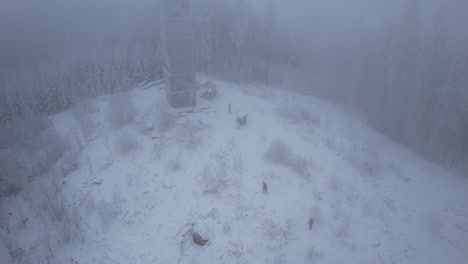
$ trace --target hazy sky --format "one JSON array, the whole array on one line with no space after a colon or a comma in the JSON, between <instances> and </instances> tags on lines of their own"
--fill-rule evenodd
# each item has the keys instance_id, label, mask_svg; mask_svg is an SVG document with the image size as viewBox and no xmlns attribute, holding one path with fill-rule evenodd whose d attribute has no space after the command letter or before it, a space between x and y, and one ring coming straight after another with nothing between
<instances>
[{"instance_id":1,"label":"hazy sky","mask_svg":"<svg viewBox=\"0 0 468 264\"><path fill-rule=\"evenodd\" d=\"M363 20L370 25L379 25L384 19L392 18L399 15L408 1L415 1L413 0L273 0L277 8L277 11L284 23L307 27L310 21L315 19L321 21L326 21L330 23L339 24L343 25L354 21ZM448 12L453 14L452 18L464 20L459 22L467 26L468 20L468 0L419 0L424 10L425 14L430 16L432 14L445 3L448 3ZM265 5L266 0L251 0L259 9L261 15Z\"/></svg>"},{"instance_id":2,"label":"hazy sky","mask_svg":"<svg viewBox=\"0 0 468 264\"><path fill-rule=\"evenodd\" d=\"M369 29L379 29L383 22L396 19L401 15L407 2L416 0L273 0L275 4L278 15L278 19L280 26L285 26L302 33L301 36L308 36L309 40L320 38L328 38L345 33L357 33L361 30L367 30L363 26ZM419 0L422 8L422 13L423 19L422 24L426 31L429 31L433 25L435 16L438 10L445 4L447 4L447 9L448 29L452 38L456 38L458 43L464 43L468 42L468 0ZM261 16L264 14L265 5L267 0L251 0L257 8Z\"/></svg>"},{"instance_id":3,"label":"hazy sky","mask_svg":"<svg viewBox=\"0 0 468 264\"><path fill-rule=\"evenodd\" d=\"M283 21L288 24L307 27L311 20L327 21L338 24L344 24L350 21L355 21L359 19L363 19L369 23L377 23L382 21L382 18L389 16L400 8L405 0L394 0L390 1L386 0L286 0L274 0L279 15ZM266 0L253 0L259 10L264 9Z\"/></svg>"},{"instance_id":4,"label":"hazy sky","mask_svg":"<svg viewBox=\"0 0 468 264\"><path fill-rule=\"evenodd\" d=\"M34 54L56 47L64 46L68 47L70 43L83 42L104 41L112 43L120 39L131 40L136 35L157 36L156 22L157 16L157 8L155 4L160 0L20 0L0 0L0 58L16 52L28 57L27 53ZM310 41L316 42L358 33L370 28L377 28L382 22L400 15L406 2L415 0L274 0L278 16L278 26L285 27ZM448 3L449 31L459 40L468 38L468 0L419 0L423 7L425 19L424 23L426 30L430 30L435 11L444 3ZM258 15L263 16L266 0L251 0L258 10Z\"/></svg>"}]
</instances>

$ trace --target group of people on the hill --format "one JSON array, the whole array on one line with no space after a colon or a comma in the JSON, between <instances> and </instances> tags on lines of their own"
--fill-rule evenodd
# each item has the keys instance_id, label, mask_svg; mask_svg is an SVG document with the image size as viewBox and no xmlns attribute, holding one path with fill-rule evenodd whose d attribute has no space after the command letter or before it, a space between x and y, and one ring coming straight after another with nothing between
<instances>
[{"instance_id":1,"label":"group of people on the hill","mask_svg":"<svg viewBox=\"0 0 468 264\"><path fill-rule=\"evenodd\" d=\"M210 100L215 98L219 95L218 92L217 88L212 88L214 89L208 89L203 91L201 95L201 97L206 99L210 99Z\"/></svg>"}]
</instances>

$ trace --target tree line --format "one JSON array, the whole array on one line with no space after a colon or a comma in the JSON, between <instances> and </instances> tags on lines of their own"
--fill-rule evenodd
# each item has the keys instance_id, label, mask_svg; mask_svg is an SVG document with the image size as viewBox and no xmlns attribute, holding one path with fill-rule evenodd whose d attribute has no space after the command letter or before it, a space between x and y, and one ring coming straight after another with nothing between
<instances>
[{"instance_id":1,"label":"tree line","mask_svg":"<svg viewBox=\"0 0 468 264\"><path fill-rule=\"evenodd\" d=\"M342 103L346 108L354 108L362 113L368 125L382 132L394 140L408 147L430 160L452 167L462 163L467 160L468 141L468 50L466 43L459 46L449 43L459 41L456 36L449 36L449 30L447 5L442 4L433 16L430 23L423 23L421 1L409 1L400 16L387 20L382 27L362 35L345 56L330 58L330 67L326 71L331 84L327 87L325 96Z\"/></svg>"},{"instance_id":2,"label":"tree line","mask_svg":"<svg viewBox=\"0 0 468 264\"><path fill-rule=\"evenodd\" d=\"M468 49L455 37L448 34L449 29L447 6L442 4L429 23L423 21L421 1L409 1L400 14L371 29L357 23L351 33L338 35L325 40L320 36L305 37L307 32L293 31L279 22L274 0L267 0L263 11L254 7L251 0L192 0L197 71L240 83L253 82L279 86L333 100L343 105L345 109L362 115L367 124L429 159L450 166L461 164L467 159L468 137ZM108 39L95 45L74 39L75 46L52 56L23 65L8 68L3 66L0 76L0 123L4 125L31 112L42 114L51 114L70 107L79 98L96 96L129 89L145 80L158 79L161 75L161 63L159 51L159 23L153 19L157 12L157 5L139 16L139 33L114 39ZM300 87L288 82L294 80L300 83ZM320 47L317 42L327 43ZM291 75L297 70L300 75ZM318 28L324 25L310 25Z\"/></svg>"},{"instance_id":3,"label":"tree line","mask_svg":"<svg viewBox=\"0 0 468 264\"><path fill-rule=\"evenodd\" d=\"M458 36L449 36L449 12L447 3L440 3L435 14L431 14L430 22L424 21L421 1L408 1L400 14L385 20L381 26L371 30L358 22L349 34L338 35L326 40L327 44L325 49L313 43L323 41L319 36L309 41L278 24L274 0L267 0L263 16L259 16L249 0L230 1L195 0L194 22L197 48L198 71L240 82L261 82L290 89L294 84L285 82L277 76L293 69L301 69L307 75L319 75L320 83L315 79L305 79L306 84L299 91L336 101L344 106L346 110L360 113L369 125L428 159L452 167L462 164L467 159L468 145L468 49ZM272 66L280 67L281 71L271 72Z\"/></svg>"}]
</instances>

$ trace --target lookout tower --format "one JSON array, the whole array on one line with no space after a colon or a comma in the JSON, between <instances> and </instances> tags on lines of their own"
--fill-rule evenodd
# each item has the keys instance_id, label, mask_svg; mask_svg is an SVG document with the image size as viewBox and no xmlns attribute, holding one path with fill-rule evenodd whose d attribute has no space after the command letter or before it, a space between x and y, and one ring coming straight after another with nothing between
<instances>
[{"instance_id":1,"label":"lookout tower","mask_svg":"<svg viewBox=\"0 0 468 264\"><path fill-rule=\"evenodd\" d=\"M192 16L190 4L190 0L163 0L163 11L161 17L161 23L162 27L161 34L161 44L164 63L163 69L165 80L166 93L169 103L174 107L180 107L195 106L196 102L196 87L195 64L194 38L192 20Z\"/></svg>"}]
</instances>

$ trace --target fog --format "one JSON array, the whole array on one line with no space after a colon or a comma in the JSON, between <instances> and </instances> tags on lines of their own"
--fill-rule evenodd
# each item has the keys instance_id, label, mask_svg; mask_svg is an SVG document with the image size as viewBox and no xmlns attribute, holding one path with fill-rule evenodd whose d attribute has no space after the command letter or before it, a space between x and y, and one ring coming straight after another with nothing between
<instances>
[{"instance_id":1,"label":"fog","mask_svg":"<svg viewBox=\"0 0 468 264\"><path fill-rule=\"evenodd\" d=\"M0 0L0 262L7 263L341 263L461 263L467 259L468 110L468 0Z\"/></svg>"},{"instance_id":2,"label":"fog","mask_svg":"<svg viewBox=\"0 0 468 264\"><path fill-rule=\"evenodd\" d=\"M419 103L411 124L427 118L428 125L437 130L434 108L441 88L462 85L461 92L467 88L460 83L468 40L467 27L468 2L462 0L444 1L385 1L361 0L351 1L341 0L323 1L293 0L289 1L267 0L242 0L236 1L192 0L192 8L197 56L197 71L238 82L264 82L269 85L288 87L342 103L347 108L361 108L364 102L369 105L363 110L369 118L377 112L375 119L385 113L398 119L389 105L387 110L368 108L374 99L368 92L388 94L386 101L401 104L407 109L421 96L427 101ZM79 69L86 71L86 64L116 72L118 87L99 88L107 92L122 89L146 78L155 79L161 77L159 18L162 11L159 1L144 0L130 1L119 0L19 1L5 0L0 3L0 56L3 90L21 94L41 80L43 86L45 73L79 86L90 82L91 76L76 77ZM402 125L385 123L371 125L400 141L413 142L412 137L404 134L420 132L402 132ZM132 76L123 78L129 70L114 69L117 61L131 64L141 61L142 72L131 71ZM76 87L60 87L79 96L87 96L96 92L76 91ZM23 75L28 77L29 88L13 88L19 85L15 78L25 81ZM427 140L435 141L441 131L428 133ZM414 92L412 100L401 98L401 93ZM418 68L417 74L405 77L414 67ZM3 123L11 119L11 113L2 117ZM106 84L106 76L93 76ZM387 89L394 91L395 98L390 99ZM433 112L423 119L427 107ZM403 92L396 92L398 86Z\"/></svg>"},{"instance_id":3,"label":"fog","mask_svg":"<svg viewBox=\"0 0 468 264\"><path fill-rule=\"evenodd\" d=\"M1 64L17 64L19 56L27 59L48 54L83 45L95 45L140 39L157 39L158 26L157 22L159 11L158 0L138 0L134 1L114 0L71 0L67 1L45 0L40 2L31 0L21 1L5 0L0 3L0 32L2 39L0 50ZM295 32L312 45L338 38L343 35L354 35L366 30L377 29L384 23L397 19L404 9L406 0L387 1L383 0L357 0L353 1L339 0L324 1L320 0L302 0L275 1L279 29ZM423 27L432 27L431 23L437 10L443 7L447 10L448 29L453 37L467 41L466 29L468 25L466 15L468 3L463 0L439 1L438 0L421 1ZM261 18L264 14L266 0L250 0ZM454 39L454 45L463 45Z\"/></svg>"},{"instance_id":4,"label":"fog","mask_svg":"<svg viewBox=\"0 0 468 264\"><path fill-rule=\"evenodd\" d=\"M428 125L437 130L434 108L437 104L438 89L460 85L467 45L468 3L462 0L444 1L385 1L361 0L351 1L341 0L323 1L293 0L289 1L267 0L242 0L236 1L192 0L192 7L197 55L197 69L202 72L230 80L244 82L264 82L269 85L287 86L344 104L346 108L362 107L363 102L369 103L375 99L368 92L380 91L386 94L390 85L414 92L410 101L401 97L401 93L394 87L395 98L384 100L412 108L419 95L429 100L420 103L411 124L427 118ZM144 61L142 72L132 72L133 76L118 81L120 88L106 87L107 92L121 89L145 78L155 79L161 76L159 28L159 16L162 11L159 1L144 0L130 1L119 0L19 1L5 0L0 3L0 56L3 91L25 92L14 88L19 82L14 80L27 73L30 89L34 89L34 82L45 77L38 73L52 71L53 66L44 64L60 65L60 78L81 86L89 76L76 77L78 60L83 71L86 67L83 63L104 69L115 67L115 61ZM398 140L411 144L415 132L402 132L403 128L399 124L390 125L386 122L372 125ZM394 113L391 107L370 110L369 106L363 110L369 117L377 113L375 119L385 113ZM431 132L425 137L433 142L441 132ZM83 96L93 92L77 92L75 88L61 87ZM406 76L416 66L419 72L412 76ZM11 114L4 114L2 123L10 120ZM427 107L433 112L423 119ZM129 74L121 69L117 76ZM458 92L466 90L465 82ZM96 76L101 82L107 77ZM430 80L437 75L439 80Z\"/></svg>"}]
</instances>

